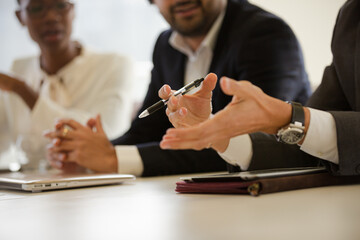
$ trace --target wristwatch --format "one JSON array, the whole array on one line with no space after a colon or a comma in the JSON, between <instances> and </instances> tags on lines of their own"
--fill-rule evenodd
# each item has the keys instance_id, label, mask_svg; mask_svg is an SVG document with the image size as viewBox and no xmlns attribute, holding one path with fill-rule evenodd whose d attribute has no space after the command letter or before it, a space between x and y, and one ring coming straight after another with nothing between
<instances>
[{"instance_id":1,"label":"wristwatch","mask_svg":"<svg viewBox=\"0 0 360 240\"><path fill-rule=\"evenodd\" d=\"M278 130L277 135L278 142L279 141L288 144L296 144L300 142L304 137L305 133L304 134L305 124L305 116L303 108L301 104L296 102L289 102L292 106L292 113L291 120L290 124Z\"/></svg>"}]
</instances>

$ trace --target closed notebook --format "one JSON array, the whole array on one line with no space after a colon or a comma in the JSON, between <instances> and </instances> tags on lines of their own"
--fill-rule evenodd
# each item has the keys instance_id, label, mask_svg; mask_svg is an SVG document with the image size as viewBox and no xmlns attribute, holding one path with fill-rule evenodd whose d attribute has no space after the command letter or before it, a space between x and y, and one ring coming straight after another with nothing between
<instances>
[{"instance_id":1,"label":"closed notebook","mask_svg":"<svg viewBox=\"0 0 360 240\"><path fill-rule=\"evenodd\" d=\"M175 191L181 193L200 193L223 194L249 194L255 196L261 194L278 192L291 190L327 186L360 183L360 176L334 176L327 172L326 172L320 170L314 173L305 173L298 175L293 175L272 177L256 178L247 180L239 177L213 177L209 176L198 179L196 177L187 179L176 183L176 187Z\"/></svg>"}]
</instances>

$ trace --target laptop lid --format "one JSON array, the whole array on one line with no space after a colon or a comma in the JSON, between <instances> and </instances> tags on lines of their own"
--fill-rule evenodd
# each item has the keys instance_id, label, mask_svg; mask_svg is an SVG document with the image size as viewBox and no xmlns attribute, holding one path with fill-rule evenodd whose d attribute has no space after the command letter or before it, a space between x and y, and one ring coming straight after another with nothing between
<instances>
[{"instance_id":1,"label":"laptop lid","mask_svg":"<svg viewBox=\"0 0 360 240\"><path fill-rule=\"evenodd\" d=\"M69 188L83 187L103 185L114 184L119 184L131 180L135 180L135 176L127 174L103 174L95 173L97 174L78 173L74 174L54 173L46 173L24 172L13 172L11 173L6 173L0 174L0 188L14 189L18 190L34 192L40 192L46 190L64 189Z\"/></svg>"}]
</instances>

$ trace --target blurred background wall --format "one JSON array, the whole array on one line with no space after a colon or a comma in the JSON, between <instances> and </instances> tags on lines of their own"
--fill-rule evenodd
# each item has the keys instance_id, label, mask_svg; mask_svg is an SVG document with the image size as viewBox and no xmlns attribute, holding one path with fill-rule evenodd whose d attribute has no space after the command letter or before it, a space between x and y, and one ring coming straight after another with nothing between
<instances>
[{"instance_id":1,"label":"blurred background wall","mask_svg":"<svg viewBox=\"0 0 360 240\"><path fill-rule=\"evenodd\" d=\"M132 56L136 63L136 74L135 79L137 90L134 94L137 100L142 99L147 87L151 66L151 60L152 48L159 33L168 27L167 23L162 19L155 6L150 5L147 0L75 0L77 15L74 28L74 37L84 44L98 50L105 51L112 51ZM291 26L298 38L303 49L307 71L314 89L320 83L324 67L331 62L330 42L334 24L339 9L346 0L251 0L251 2L260 6L267 10L276 14L281 17ZM16 0L0 0L0 71L7 72L13 60L20 57L37 54L38 50L36 45L31 41L26 30L20 26L15 17L14 12L17 6Z\"/></svg>"}]
</instances>

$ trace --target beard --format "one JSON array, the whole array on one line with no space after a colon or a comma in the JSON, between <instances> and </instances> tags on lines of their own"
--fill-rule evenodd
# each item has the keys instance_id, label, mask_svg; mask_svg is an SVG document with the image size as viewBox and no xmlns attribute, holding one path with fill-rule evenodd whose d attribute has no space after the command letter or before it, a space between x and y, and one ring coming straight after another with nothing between
<instances>
[{"instance_id":1,"label":"beard","mask_svg":"<svg viewBox=\"0 0 360 240\"><path fill-rule=\"evenodd\" d=\"M189 0L185 1L179 2L172 6L170 10L170 16L169 23L171 27L182 35L188 37L193 37L200 36L206 34L209 29L211 25L208 18L207 18L205 10L202 4L201 0ZM181 17L177 16L178 12L189 10L190 9L199 9L199 13L185 17Z\"/></svg>"}]
</instances>

